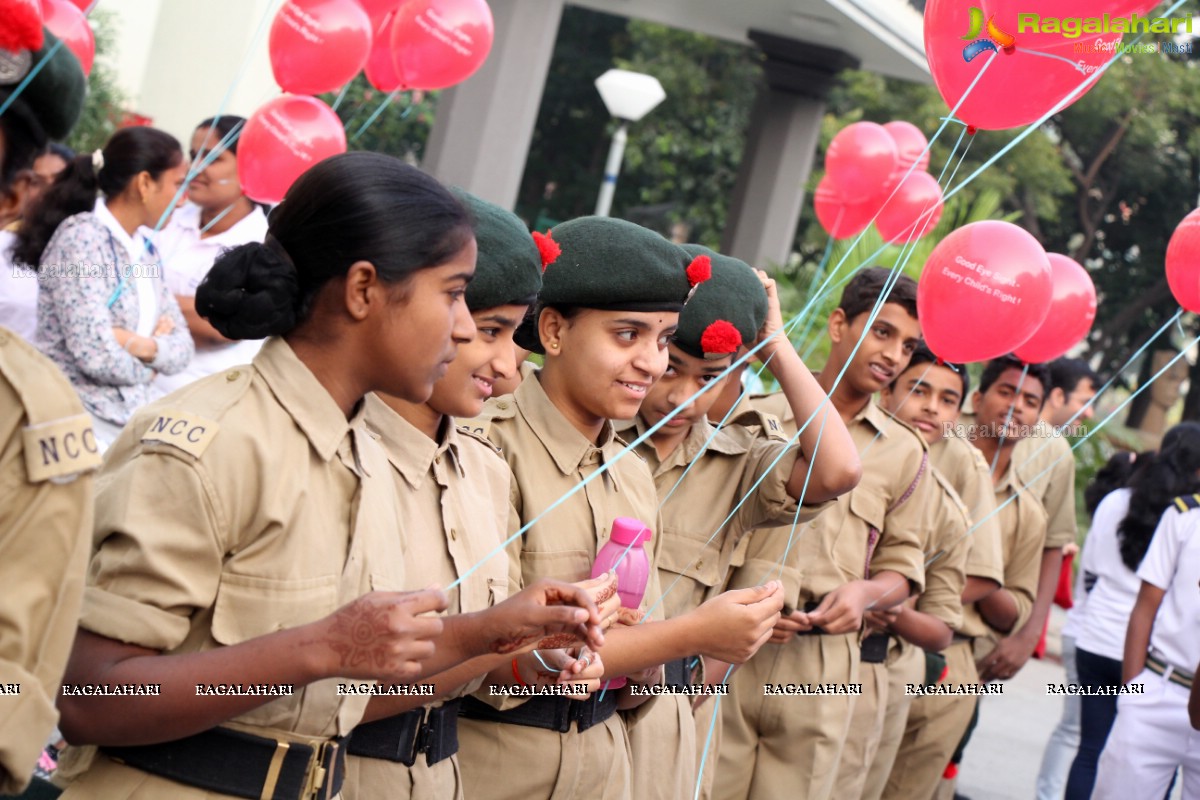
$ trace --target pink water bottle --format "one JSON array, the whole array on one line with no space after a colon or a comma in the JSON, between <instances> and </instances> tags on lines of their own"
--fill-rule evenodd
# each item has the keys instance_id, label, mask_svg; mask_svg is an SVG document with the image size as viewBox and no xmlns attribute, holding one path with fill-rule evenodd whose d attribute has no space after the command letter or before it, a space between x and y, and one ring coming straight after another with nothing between
<instances>
[{"instance_id":1,"label":"pink water bottle","mask_svg":"<svg viewBox=\"0 0 1200 800\"><path fill-rule=\"evenodd\" d=\"M599 577L614 569L618 580L618 595L623 608L638 609L643 600L649 579L650 563L644 546L652 537L651 529L637 519L621 517L614 520L609 541L600 548L592 569L591 577ZM625 678L617 678L607 682L607 689L622 688L626 683Z\"/></svg>"}]
</instances>

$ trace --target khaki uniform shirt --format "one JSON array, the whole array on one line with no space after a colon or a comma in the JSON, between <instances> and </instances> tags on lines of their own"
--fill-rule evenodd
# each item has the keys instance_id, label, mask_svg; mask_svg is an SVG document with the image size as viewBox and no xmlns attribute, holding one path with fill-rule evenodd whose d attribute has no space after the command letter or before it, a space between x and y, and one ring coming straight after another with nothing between
<instances>
[{"instance_id":1,"label":"khaki uniform shirt","mask_svg":"<svg viewBox=\"0 0 1200 800\"><path fill-rule=\"evenodd\" d=\"M748 531L768 525L790 525L797 517L801 523L810 521L826 504L799 506L786 490L789 478L800 453L798 446L789 445L777 418L751 411L718 430L705 420L693 424L679 446L662 461L649 438L637 450L650 466L662 505L663 537L658 576L666 594L663 604L668 619L689 612L724 590L734 549ZM631 442L649 429L640 417L621 426L622 437Z\"/></svg>"},{"instance_id":2,"label":"khaki uniform shirt","mask_svg":"<svg viewBox=\"0 0 1200 800\"><path fill-rule=\"evenodd\" d=\"M846 425L862 459L863 477L856 489L837 498L831 507L805 526L758 530L748 538L745 562L731 575L730 588L755 586L770 578L783 578L786 604L801 611L808 602L816 602L840 585L888 570L904 575L920 592L924 585L924 535L933 482L921 475L925 447L923 439L906 426L895 421L871 401ZM754 399L757 408L777 415L790 435L798 425L781 393ZM868 540L872 529L879 533L873 555L869 555ZM911 495L896 508L897 501L911 489Z\"/></svg>"},{"instance_id":3,"label":"khaki uniform shirt","mask_svg":"<svg viewBox=\"0 0 1200 800\"><path fill-rule=\"evenodd\" d=\"M926 546L925 589L917 600L916 609L939 619L952 629L958 628L962 621L962 595L965 583L965 565L969 542L965 535L970 525L970 518L966 508L950 483L935 467L931 467L930 474L933 479L933 517Z\"/></svg>"},{"instance_id":4,"label":"khaki uniform shirt","mask_svg":"<svg viewBox=\"0 0 1200 800\"><path fill-rule=\"evenodd\" d=\"M966 440L956 436L946 436L930 447L930 462L951 485L968 511L972 524L967 536L968 546L965 569L966 575L992 580L1003 586L1004 566L999 519L994 512L996 507L995 492L991 479L990 466L980 451Z\"/></svg>"},{"instance_id":5,"label":"khaki uniform shirt","mask_svg":"<svg viewBox=\"0 0 1200 800\"><path fill-rule=\"evenodd\" d=\"M1036 594L1047 521L1046 513L1034 495L1021 481L1017 471L1010 467L995 488L996 516L1001 530L1004 573L1002 585L1016 599L1018 618L1012 630L1017 631L1029 617ZM980 615L976 603L964 608L962 634L996 641L1009 634L992 629ZM976 656L982 655L977 647Z\"/></svg>"},{"instance_id":6,"label":"khaki uniform shirt","mask_svg":"<svg viewBox=\"0 0 1200 800\"><path fill-rule=\"evenodd\" d=\"M67 380L50 361L12 332L0 327L0 596L0 741L0 795L19 794L27 784L44 745L59 717L54 705L76 631L89 549L93 511L93 481L90 473L101 461L89 418Z\"/></svg>"},{"instance_id":7,"label":"khaki uniform shirt","mask_svg":"<svg viewBox=\"0 0 1200 800\"><path fill-rule=\"evenodd\" d=\"M1029 487L1047 514L1047 527L1044 547L1048 549L1062 547L1077 540L1077 527L1075 495L1075 459L1069 442L1064 435L1053 433L1050 425L1044 424L1045 433L1032 435L1022 439L1014 446L1012 461L1022 482Z\"/></svg>"},{"instance_id":8,"label":"khaki uniform shirt","mask_svg":"<svg viewBox=\"0 0 1200 800\"><path fill-rule=\"evenodd\" d=\"M282 339L269 339L250 367L236 368L198 382L138 411L109 451L97 485L95 540L80 626L102 636L171 654L204 651L316 621L369 591L405 589L405 563L389 467L379 446L361 428L361 413L349 423L333 399ZM337 684L347 679L320 680L232 719L227 727L304 742L347 734L361 718L369 696L338 696ZM83 795L116 796L119 786L93 786L85 773L73 787ZM210 796L161 779L176 797ZM147 777L133 768L122 768L133 785ZM237 683L237 675L212 675L213 683Z\"/></svg>"}]
</instances>

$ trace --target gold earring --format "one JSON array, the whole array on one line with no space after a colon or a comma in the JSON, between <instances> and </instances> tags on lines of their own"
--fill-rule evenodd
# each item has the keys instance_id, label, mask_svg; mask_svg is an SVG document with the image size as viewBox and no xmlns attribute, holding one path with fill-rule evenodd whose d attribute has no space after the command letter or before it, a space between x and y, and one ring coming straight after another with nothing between
<instances>
[{"instance_id":1,"label":"gold earring","mask_svg":"<svg viewBox=\"0 0 1200 800\"><path fill-rule=\"evenodd\" d=\"M558 349L559 344L555 342L550 344L550 348L556 350Z\"/></svg>"}]
</instances>

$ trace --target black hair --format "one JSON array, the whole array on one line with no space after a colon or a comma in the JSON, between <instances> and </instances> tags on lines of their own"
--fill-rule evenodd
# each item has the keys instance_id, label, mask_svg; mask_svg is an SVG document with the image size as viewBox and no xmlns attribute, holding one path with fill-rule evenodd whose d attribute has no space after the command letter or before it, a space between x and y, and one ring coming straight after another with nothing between
<instances>
[{"instance_id":1,"label":"black hair","mask_svg":"<svg viewBox=\"0 0 1200 800\"><path fill-rule=\"evenodd\" d=\"M980 383L978 391L982 394L987 392L1003 373L1009 369L1026 370L1026 379L1033 378L1039 381L1042 387L1042 407L1051 388L1051 378L1048 364L1027 364L1011 354L1007 354L991 360L985 366L980 379Z\"/></svg>"},{"instance_id":2,"label":"black hair","mask_svg":"<svg viewBox=\"0 0 1200 800\"><path fill-rule=\"evenodd\" d=\"M1162 515L1177 497L1200 492L1200 479L1196 478L1200 466L1200 423L1182 422L1173 427L1164 435L1161 448L1157 456L1143 468L1138 470L1131 483L1132 492L1128 513L1118 527L1118 536L1122 560L1129 569L1137 570L1147 550Z\"/></svg>"},{"instance_id":3,"label":"black hair","mask_svg":"<svg viewBox=\"0 0 1200 800\"><path fill-rule=\"evenodd\" d=\"M1082 381L1089 380L1095 388L1099 388L1101 382L1098 375L1083 359L1061 357L1049 363L1051 384L1047 389L1047 393L1052 389L1061 389L1065 397L1074 391Z\"/></svg>"},{"instance_id":4,"label":"black hair","mask_svg":"<svg viewBox=\"0 0 1200 800\"><path fill-rule=\"evenodd\" d=\"M210 129L216 133L215 140L211 143L214 147L228 137L235 128L239 128L239 133L246 122L245 118L234 115L221 115L223 116L206 118L197 125L194 130L198 130L206 128ZM222 149L236 154L239 135L235 134L232 138L224 142Z\"/></svg>"},{"instance_id":5,"label":"black hair","mask_svg":"<svg viewBox=\"0 0 1200 800\"><path fill-rule=\"evenodd\" d=\"M359 150L324 159L299 177L270 216L267 243L248 243L222 253L196 291L196 310L226 337L233 339L254 339L289 333L307 318L316 295L328 281L345 275L350 265L360 260L372 263L383 281L398 285L418 270L445 264L474 237L468 210L437 180L391 156Z\"/></svg>"},{"instance_id":6,"label":"black hair","mask_svg":"<svg viewBox=\"0 0 1200 800\"><path fill-rule=\"evenodd\" d=\"M857 272L844 288L838 307L842 310L848 322L853 322L856 317L872 310L882 294L887 283L891 279L892 269L876 266L864 268ZM916 300L917 292L917 283L906 275L900 274L890 290L884 302L900 304L914 319L918 317Z\"/></svg>"},{"instance_id":7,"label":"black hair","mask_svg":"<svg viewBox=\"0 0 1200 800\"><path fill-rule=\"evenodd\" d=\"M1097 471L1084 490L1085 509L1089 517L1093 516L1103 498L1112 492L1128 486L1134 475L1144 467L1152 462L1156 455L1154 451L1146 451L1139 453L1128 451L1118 451L1112 455L1101 469Z\"/></svg>"},{"instance_id":8,"label":"black hair","mask_svg":"<svg viewBox=\"0 0 1200 800\"><path fill-rule=\"evenodd\" d=\"M59 157L65 162L70 162L78 156L75 151L67 145L57 142L49 142L41 155L53 155Z\"/></svg>"},{"instance_id":9,"label":"black hair","mask_svg":"<svg viewBox=\"0 0 1200 800\"><path fill-rule=\"evenodd\" d=\"M24 104L15 102L0 118L0 138L3 142L3 148L0 159L0 194L8 194L12 185L23 171L31 168L35 159L45 147L45 135L30 115L17 112ZM0 103L9 97L9 92L0 90Z\"/></svg>"},{"instance_id":10,"label":"black hair","mask_svg":"<svg viewBox=\"0 0 1200 800\"><path fill-rule=\"evenodd\" d=\"M58 226L67 218L93 209L98 189L107 198L119 196L136 176L145 171L157 181L162 173L179 165L184 157L180 142L168 133L150 127L138 126L117 130L103 148L103 166L98 171L94 169L92 154L81 155L69 161L54 183L34 203L20 229L12 252L16 263L39 265L44 252Z\"/></svg>"},{"instance_id":11,"label":"black hair","mask_svg":"<svg viewBox=\"0 0 1200 800\"><path fill-rule=\"evenodd\" d=\"M962 384L962 393L960 397L959 406L961 408L970 389L970 378L964 365L943 361L933 354L922 340L915 348L905 371L924 364L934 364L947 367L958 374ZM899 374L889 385L889 389L894 392L900 376Z\"/></svg>"}]
</instances>

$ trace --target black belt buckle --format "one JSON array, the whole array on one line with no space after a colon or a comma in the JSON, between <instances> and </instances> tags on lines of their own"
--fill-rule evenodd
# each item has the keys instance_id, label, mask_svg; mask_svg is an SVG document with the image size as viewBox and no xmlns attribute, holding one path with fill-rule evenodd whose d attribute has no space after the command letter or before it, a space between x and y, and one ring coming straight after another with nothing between
<instances>
[{"instance_id":1,"label":"black belt buckle","mask_svg":"<svg viewBox=\"0 0 1200 800\"><path fill-rule=\"evenodd\" d=\"M304 797L316 800L327 800L339 794L344 779L345 765L346 736L321 742L314 750L307 778Z\"/></svg>"},{"instance_id":2,"label":"black belt buckle","mask_svg":"<svg viewBox=\"0 0 1200 800\"><path fill-rule=\"evenodd\" d=\"M818 626L815 626L805 631L797 631L795 635L800 636L826 635L826 631ZM803 610L806 614L814 611L819 607L820 603L816 601L810 601L805 603Z\"/></svg>"},{"instance_id":3,"label":"black belt buckle","mask_svg":"<svg viewBox=\"0 0 1200 800\"><path fill-rule=\"evenodd\" d=\"M421 731L425 724L425 709L419 708L405 713L359 725L352 732L347 749L351 755L389 761L409 767L414 766Z\"/></svg>"},{"instance_id":4,"label":"black belt buckle","mask_svg":"<svg viewBox=\"0 0 1200 800\"><path fill-rule=\"evenodd\" d=\"M686 689L692 685L690 663L695 657L684 657L686 658L672 660L665 664L664 679L667 686L677 689Z\"/></svg>"},{"instance_id":5,"label":"black belt buckle","mask_svg":"<svg viewBox=\"0 0 1200 800\"><path fill-rule=\"evenodd\" d=\"M569 701L572 708L572 717L577 725L577 730L581 733L592 727L601 724L616 712L616 692L610 691L605 693L605 699L601 701L598 694L594 694L584 701Z\"/></svg>"},{"instance_id":6,"label":"black belt buckle","mask_svg":"<svg viewBox=\"0 0 1200 800\"><path fill-rule=\"evenodd\" d=\"M865 663L885 663L890 642L890 635L881 633L875 633L864 638L861 645L861 661Z\"/></svg>"},{"instance_id":7,"label":"black belt buckle","mask_svg":"<svg viewBox=\"0 0 1200 800\"><path fill-rule=\"evenodd\" d=\"M425 752L427 765L432 766L456 754L459 747L457 732L457 720L462 702L457 698L429 711L420 732L417 752Z\"/></svg>"}]
</instances>

